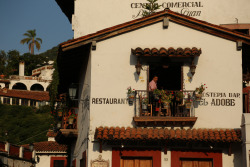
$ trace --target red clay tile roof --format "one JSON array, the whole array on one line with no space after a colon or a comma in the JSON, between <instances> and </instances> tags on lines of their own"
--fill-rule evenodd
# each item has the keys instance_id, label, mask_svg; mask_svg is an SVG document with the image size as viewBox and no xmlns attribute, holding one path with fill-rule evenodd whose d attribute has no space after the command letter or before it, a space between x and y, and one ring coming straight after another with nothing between
<instances>
[{"instance_id":1,"label":"red clay tile roof","mask_svg":"<svg viewBox=\"0 0 250 167\"><path fill-rule=\"evenodd\" d=\"M60 144L54 141L46 141L42 142L33 143L34 145L34 149L38 152L66 152L67 150L67 145ZM29 148L29 145L27 144L26 145L22 145L24 146L22 147Z\"/></svg>"},{"instance_id":2,"label":"red clay tile roof","mask_svg":"<svg viewBox=\"0 0 250 167\"><path fill-rule=\"evenodd\" d=\"M120 127L115 127L117 128L112 127L108 128L108 127L100 127L96 129L95 135L95 139L104 141L125 140L163 140L161 139L168 140L187 140L191 141L192 140L199 141L222 142L241 142L241 130L239 129L186 129L175 129L177 130L166 128L134 128L126 127L128 128Z\"/></svg>"},{"instance_id":3,"label":"red clay tile roof","mask_svg":"<svg viewBox=\"0 0 250 167\"><path fill-rule=\"evenodd\" d=\"M245 43L250 44L250 36L233 30L216 25L200 20L187 16L174 12L170 10L165 10L158 12L146 17L144 17L134 20L121 24L108 28L98 31L95 33L89 34L60 44L62 51L70 50L70 49L85 45L86 44L90 43L93 41L102 41L102 40L128 32L162 21L164 17L168 17L170 21L195 29L214 35L227 39L234 41L238 41L239 40Z\"/></svg>"},{"instance_id":4,"label":"red clay tile roof","mask_svg":"<svg viewBox=\"0 0 250 167\"><path fill-rule=\"evenodd\" d=\"M162 48L159 49L155 48L151 48L153 49L147 48L143 49L139 47L135 48L137 49L133 49L131 50L134 55L139 56L161 56L178 57L189 57L200 56L201 52L201 49L196 49L198 48L194 47L192 49L188 48L179 48L175 49L171 47L167 49L162 47Z\"/></svg>"},{"instance_id":5,"label":"red clay tile roof","mask_svg":"<svg viewBox=\"0 0 250 167\"><path fill-rule=\"evenodd\" d=\"M10 80L6 79L0 79L0 83L10 83Z\"/></svg>"},{"instance_id":6,"label":"red clay tile roof","mask_svg":"<svg viewBox=\"0 0 250 167\"><path fill-rule=\"evenodd\" d=\"M50 97L49 96L49 92L41 91L36 91L20 90L13 90L7 89L7 91L5 91L2 89L0 89L0 96L11 97L21 98L28 99L36 100L41 101L49 101Z\"/></svg>"}]
</instances>

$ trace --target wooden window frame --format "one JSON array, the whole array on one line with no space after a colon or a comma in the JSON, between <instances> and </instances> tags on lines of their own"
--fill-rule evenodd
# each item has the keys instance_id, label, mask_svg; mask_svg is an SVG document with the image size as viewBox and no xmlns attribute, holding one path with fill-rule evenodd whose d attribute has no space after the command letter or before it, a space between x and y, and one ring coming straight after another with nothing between
<instances>
[{"instance_id":1,"label":"wooden window frame","mask_svg":"<svg viewBox=\"0 0 250 167\"><path fill-rule=\"evenodd\" d=\"M222 167L222 153L220 152L212 152L200 151L194 152L196 151L171 151L171 167L179 167L180 161L183 158L188 158L193 159L191 158L197 159L195 158L206 159L212 159L213 163L213 167Z\"/></svg>"},{"instance_id":2,"label":"wooden window frame","mask_svg":"<svg viewBox=\"0 0 250 167\"><path fill-rule=\"evenodd\" d=\"M50 167L54 167L54 161L57 160L64 160L64 167L67 167L67 157L51 157L50 162Z\"/></svg>"},{"instance_id":3,"label":"wooden window frame","mask_svg":"<svg viewBox=\"0 0 250 167\"><path fill-rule=\"evenodd\" d=\"M10 104L10 97L3 97L3 104Z\"/></svg>"},{"instance_id":4,"label":"wooden window frame","mask_svg":"<svg viewBox=\"0 0 250 167\"><path fill-rule=\"evenodd\" d=\"M82 159L80 159L80 167L81 167L81 160L85 160L85 164L82 164L86 166L84 167L87 167L87 155L85 150L82 154Z\"/></svg>"},{"instance_id":5,"label":"wooden window frame","mask_svg":"<svg viewBox=\"0 0 250 167\"><path fill-rule=\"evenodd\" d=\"M130 158L137 157L152 157L153 167L161 167L161 150L159 149L152 150L140 149L125 149L113 148L112 151L112 167L120 167L120 161L122 157L126 157L127 158L132 157Z\"/></svg>"}]
</instances>

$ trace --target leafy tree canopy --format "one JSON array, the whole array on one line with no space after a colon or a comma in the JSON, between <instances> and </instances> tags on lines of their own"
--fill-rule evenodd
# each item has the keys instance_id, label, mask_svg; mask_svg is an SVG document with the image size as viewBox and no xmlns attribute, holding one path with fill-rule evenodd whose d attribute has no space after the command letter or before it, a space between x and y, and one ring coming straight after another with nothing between
<instances>
[{"instance_id":1,"label":"leafy tree canopy","mask_svg":"<svg viewBox=\"0 0 250 167\"><path fill-rule=\"evenodd\" d=\"M47 140L46 133L49 128L50 128L52 123L53 123L53 119L49 111L50 111L49 107L44 106L44 107L38 110L31 107L21 106L13 106L0 104L0 116L1 114L0 121L0 141L7 141L14 144L28 144L34 142L46 141ZM7 136L6 134L7 131Z\"/></svg>"}]
</instances>

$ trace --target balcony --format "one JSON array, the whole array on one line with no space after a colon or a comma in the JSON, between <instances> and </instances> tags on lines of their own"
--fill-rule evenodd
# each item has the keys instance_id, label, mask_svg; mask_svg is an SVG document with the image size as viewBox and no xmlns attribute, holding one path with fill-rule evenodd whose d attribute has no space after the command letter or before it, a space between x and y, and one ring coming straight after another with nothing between
<instances>
[{"instance_id":1,"label":"balcony","mask_svg":"<svg viewBox=\"0 0 250 167\"><path fill-rule=\"evenodd\" d=\"M58 117L61 118L61 122L59 123L58 127L61 127L57 136L56 137L56 141L61 144L67 144L69 142L73 139L77 138L78 134L77 125L77 113L76 108L73 108L68 111L69 112L63 113L58 112Z\"/></svg>"},{"instance_id":2,"label":"balcony","mask_svg":"<svg viewBox=\"0 0 250 167\"><path fill-rule=\"evenodd\" d=\"M176 91L164 91L168 98L168 102L166 102L166 96L158 96L158 98L155 98L153 92L149 92L144 90L136 90L134 100L130 99L130 103L134 103L135 107L135 115L133 119L137 126L192 126L196 122L197 118L194 113L193 101L189 106L184 104L184 100L187 101L187 99L191 101L195 100L194 95L194 91L182 91L184 92ZM183 94L183 98L179 98L180 94Z\"/></svg>"}]
</instances>

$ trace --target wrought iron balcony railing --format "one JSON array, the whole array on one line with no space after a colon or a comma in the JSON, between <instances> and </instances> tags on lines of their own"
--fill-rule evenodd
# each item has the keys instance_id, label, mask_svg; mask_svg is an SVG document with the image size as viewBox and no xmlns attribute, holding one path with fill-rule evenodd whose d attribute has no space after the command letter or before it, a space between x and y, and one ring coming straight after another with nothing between
<instances>
[{"instance_id":1,"label":"wrought iron balcony railing","mask_svg":"<svg viewBox=\"0 0 250 167\"><path fill-rule=\"evenodd\" d=\"M193 104L194 96L194 91L180 91L162 90L156 94L154 92L150 92L145 90L135 90L135 98L129 98L130 102L134 103L135 109L135 113L134 120L137 125L153 124L157 125L162 124L166 125L171 123L172 124L180 123L182 124L193 124L196 120Z\"/></svg>"}]
</instances>

